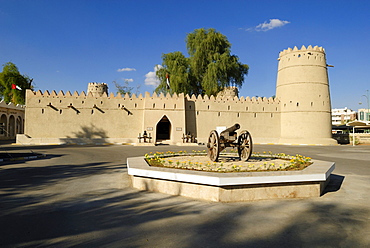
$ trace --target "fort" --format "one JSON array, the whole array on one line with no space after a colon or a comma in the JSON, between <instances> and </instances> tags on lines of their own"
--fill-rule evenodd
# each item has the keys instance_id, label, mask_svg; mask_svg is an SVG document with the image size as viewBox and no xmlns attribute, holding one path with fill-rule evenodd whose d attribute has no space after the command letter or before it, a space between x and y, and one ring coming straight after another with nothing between
<instances>
[{"instance_id":1,"label":"fort","mask_svg":"<svg viewBox=\"0 0 370 248\"><path fill-rule=\"evenodd\" d=\"M296 47L283 50L279 55L275 98L238 97L237 89L233 88L227 90L215 97L178 94L151 94L147 92L143 95L125 95L109 93L107 84L89 83L87 93L55 91L49 92L27 90L24 134L17 134L17 143L28 144L100 143L121 143L138 144L140 136L145 132L150 137L149 144L158 144L162 143L184 145L184 134L190 134L197 143L206 143L210 131L220 127L231 126L236 123L240 124L242 130L246 129L251 133L255 143L306 144L328 145L337 143L331 137L331 104L325 51L322 47L302 46L300 50Z\"/></svg>"}]
</instances>

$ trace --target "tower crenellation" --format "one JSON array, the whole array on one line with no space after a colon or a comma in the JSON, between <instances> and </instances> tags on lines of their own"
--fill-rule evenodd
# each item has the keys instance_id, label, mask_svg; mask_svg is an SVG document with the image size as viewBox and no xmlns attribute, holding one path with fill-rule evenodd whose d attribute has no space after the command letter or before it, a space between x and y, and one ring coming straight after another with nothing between
<instances>
[{"instance_id":1,"label":"tower crenellation","mask_svg":"<svg viewBox=\"0 0 370 248\"><path fill-rule=\"evenodd\" d=\"M278 60L279 60L279 64L278 71L287 65L291 66L298 65L315 65L322 66L326 67L326 64L325 49L321 47L316 46L312 47L311 45L306 48L307 47L303 46L299 49L295 46L293 49L291 48L286 49L280 52Z\"/></svg>"}]
</instances>

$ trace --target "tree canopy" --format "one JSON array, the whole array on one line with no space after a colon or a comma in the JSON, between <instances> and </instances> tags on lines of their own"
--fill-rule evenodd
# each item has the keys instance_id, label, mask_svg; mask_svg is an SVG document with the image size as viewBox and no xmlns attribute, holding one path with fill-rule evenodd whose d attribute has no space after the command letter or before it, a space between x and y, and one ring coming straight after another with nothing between
<instances>
[{"instance_id":1,"label":"tree canopy","mask_svg":"<svg viewBox=\"0 0 370 248\"><path fill-rule=\"evenodd\" d=\"M162 55L162 67L156 72L157 76L160 80L160 85L154 90L158 93L163 92L193 94L200 94L215 95L224 88L231 85L241 87L244 81L244 78L248 73L249 66L241 63L236 55L231 55L231 45L226 37L214 29L205 29L197 29L187 35L186 40L187 49L189 56L188 58L178 51Z\"/></svg>"},{"instance_id":2,"label":"tree canopy","mask_svg":"<svg viewBox=\"0 0 370 248\"><path fill-rule=\"evenodd\" d=\"M140 85L136 86L136 90L137 91L133 92L134 88L135 87L131 87L129 82L131 81L129 79L125 79L124 83L122 85L115 80L111 83L114 83L116 88L117 93L121 93L119 94L123 95L127 94L131 96L133 93L137 94L139 91Z\"/></svg>"},{"instance_id":3,"label":"tree canopy","mask_svg":"<svg viewBox=\"0 0 370 248\"><path fill-rule=\"evenodd\" d=\"M26 89L33 89L32 83L32 79L25 75L21 75L16 65L11 62L9 62L3 65L3 70L0 74L0 95L5 102L7 103L11 102L15 104L25 104L25 95Z\"/></svg>"}]
</instances>

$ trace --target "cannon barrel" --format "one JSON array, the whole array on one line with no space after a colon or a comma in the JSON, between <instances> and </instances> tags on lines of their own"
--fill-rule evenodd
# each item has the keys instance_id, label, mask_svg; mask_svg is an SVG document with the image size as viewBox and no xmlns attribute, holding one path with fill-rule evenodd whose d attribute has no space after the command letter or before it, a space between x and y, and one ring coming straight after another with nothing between
<instances>
[{"instance_id":1,"label":"cannon barrel","mask_svg":"<svg viewBox=\"0 0 370 248\"><path fill-rule=\"evenodd\" d=\"M220 133L220 136L224 136L222 135L229 133L234 132L240 128L240 125L237 123L232 126L226 129Z\"/></svg>"}]
</instances>

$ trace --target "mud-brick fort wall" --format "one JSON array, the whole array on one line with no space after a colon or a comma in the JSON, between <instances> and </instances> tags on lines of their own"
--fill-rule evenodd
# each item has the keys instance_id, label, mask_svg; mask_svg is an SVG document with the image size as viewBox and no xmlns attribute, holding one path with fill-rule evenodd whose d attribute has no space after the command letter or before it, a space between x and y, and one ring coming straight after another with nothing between
<instances>
[{"instance_id":1,"label":"mud-brick fort wall","mask_svg":"<svg viewBox=\"0 0 370 248\"><path fill-rule=\"evenodd\" d=\"M156 133L156 126L165 115L170 121L172 127L184 127L181 131L185 132L185 125L184 96L178 96L150 95L146 93L144 98L141 94L137 97L134 95L130 97L126 94L125 96L111 94L108 96L105 91L101 96L94 95L90 92L89 94L74 92L73 94L53 91L50 94L47 90L43 93L40 91L34 92L27 89L26 96L27 99L25 137L20 137L22 143L63 143L88 142L92 139L103 139L107 142L121 142L134 143L138 141L137 137L145 130L155 139ZM182 132L174 132L170 130L171 140L181 140Z\"/></svg>"},{"instance_id":2,"label":"mud-brick fort wall","mask_svg":"<svg viewBox=\"0 0 370 248\"><path fill-rule=\"evenodd\" d=\"M138 143L138 135L142 136L144 131L152 138L151 142L165 141L171 144L181 143L183 135L189 133L195 136L197 142L206 143L210 132L218 127L227 127L239 123L242 129L250 131L255 142L260 143L321 144L334 144L335 142L331 137L331 112L330 95L325 52L322 47L302 46L301 50L296 47L280 51L276 87L276 98L239 97L226 94L217 97L161 94L130 95L108 94L108 85L89 83L88 88L88 94L82 93L45 92L28 90L26 94L25 129L25 135L17 137L17 142L26 143L84 143L99 140L103 142L130 143Z\"/></svg>"},{"instance_id":3,"label":"mud-brick fort wall","mask_svg":"<svg viewBox=\"0 0 370 248\"><path fill-rule=\"evenodd\" d=\"M27 105L25 118L26 118L25 134L30 137L40 139L40 143L59 143L59 138L63 140L78 138L92 139L96 138L119 137L127 134L125 130L129 130L136 133L141 129L139 125L132 125L132 123L141 123L143 117L141 111L143 105L143 101L139 99L135 99L135 104L132 98L111 95L109 98L106 94L94 97L92 93L87 95L83 92L79 95L76 91L73 95L68 91L65 95L61 90L58 94L54 91L41 93L40 91L34 92L27 90L26 95L26 101ZM130 108L130 112L125 111Z\"/></svg>"},{"instance_id":4,"label":"mud-brick fort wall","mask_svg":"<svg viewBox=\"0 0 370 248\"><path fill-rule=\"evenodd\" d=\"M159 95L146 93L144 97L140 95L131 97L104 93L100 96L95 96L91 93L71 93L40 91L35 92L27 90L26 126L25 132L28 142L43 143L65 143L86 142L90 139L103 139L110 142L136 143L138 135L142 135L144 130L151 136L153 141L168 139L170 143L182 142L183 134L190 133L196 137L198 142L206 142L210 131L216 129L217 126L230 126L236 123L240 124L242 129L248 129L259 141L277 141L280 131L279 102L270 98L234 98L226 97L220 98L195 96L173 95ZM168 138L158 136L159 125L164 120L169 123Z\"/></svg>"},{"instance_id":5,"label":"mud-brick fort wall","mask_svg":"<svg viewBox=\"0 0 370 248\"><path fill-rule=\"evenodd\" d=\"M193 97L186 96L186 110L187 130L199 137L200 142L205 142L209 135L210 131L216 129L216 126L230 127L236 123L240 124L242 130L247 130L251 132L255 141L264 143L277 142L280 136L280 105L278 100L271 98L260 98L251 97L253 99L241 97L212 97L204 96Z\"/></svg>"}]
</instances>

